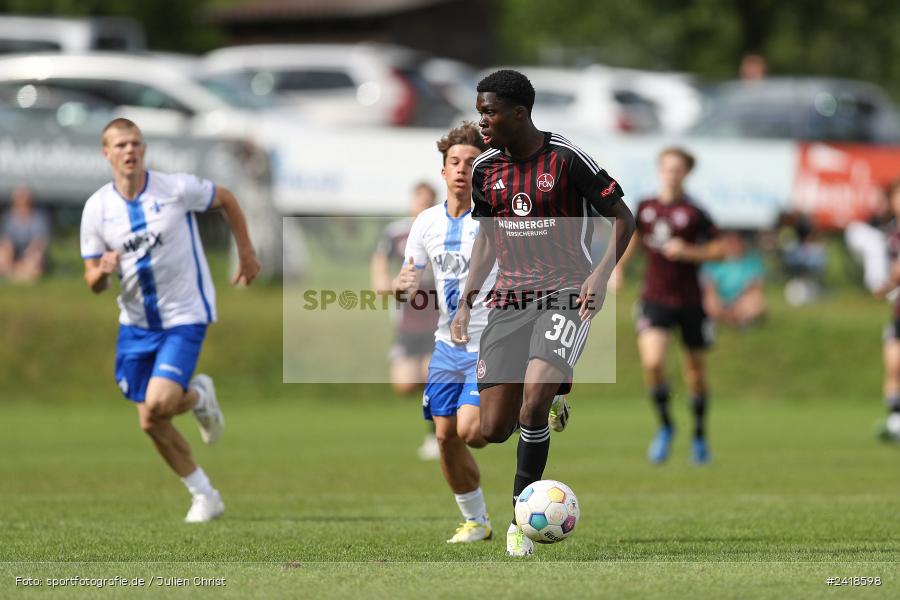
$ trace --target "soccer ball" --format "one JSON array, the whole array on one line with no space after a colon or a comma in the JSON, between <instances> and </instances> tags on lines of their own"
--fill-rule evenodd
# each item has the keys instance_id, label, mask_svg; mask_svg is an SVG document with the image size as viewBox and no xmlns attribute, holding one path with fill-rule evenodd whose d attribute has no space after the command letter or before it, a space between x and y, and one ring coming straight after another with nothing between
<instances>
[{"instance_id":1,"label":"soccer ball","mask_svg":"<svg viewBox=\"0 0 900 600\"><path fill-rule=\"evenodd\" d=\"M518 497L515 507L516 521L528 538L539 543L555 543L563 540L571 534L575 527L580 513L578 501L573 491L566 485L556 480L541 480L528 485Z\"/></svg>"}]
</instances>

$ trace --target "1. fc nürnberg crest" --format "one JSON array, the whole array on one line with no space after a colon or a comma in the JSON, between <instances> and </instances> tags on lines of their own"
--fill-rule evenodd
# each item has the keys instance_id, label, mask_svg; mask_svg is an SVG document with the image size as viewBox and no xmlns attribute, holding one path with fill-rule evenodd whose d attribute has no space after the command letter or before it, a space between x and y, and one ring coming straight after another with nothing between
<instances>
[{"instance_id":1,"label":"1. fc n\u00fcrnberg crest","mask_svg":"<svg viewBox=\"0 0 900 600\"><path fill-rule=\"evenodd\" d=\"M512 211L518 216L527 216L531 212L533 204L529 196L525 192L521 192L512 197Z\"/></svg>"},{"instance_id":2,"label":"1. fc n\u00fcrnberg crest","mask_svg":"<svg viewBox=\"0 0 900 600\"><path fill-rule=\"evenodd\" d=\"M542 173L537 177L536 182L538 190L545 193L551 191L555 182L553 176L549 173Z\"/></svg>"}]
</instances>

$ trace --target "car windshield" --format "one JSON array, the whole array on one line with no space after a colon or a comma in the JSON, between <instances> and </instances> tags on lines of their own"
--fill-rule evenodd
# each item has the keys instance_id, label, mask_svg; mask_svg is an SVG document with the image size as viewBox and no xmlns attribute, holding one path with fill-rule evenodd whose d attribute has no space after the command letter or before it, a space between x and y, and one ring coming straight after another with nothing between
<instances>
[{"instance_id":1,"label":"car windshield","mask_svg":"<svg viewBox=\"0 0 900 600\"><path fill-rule=\"evenodd\" d=\"M235 73L201 77L195 79L199 84L233 107L251 110L262 110L273 106L273 100L269 94L256 94L251 80L252 76L245 73Z\"/></svg>"}]
</instances>

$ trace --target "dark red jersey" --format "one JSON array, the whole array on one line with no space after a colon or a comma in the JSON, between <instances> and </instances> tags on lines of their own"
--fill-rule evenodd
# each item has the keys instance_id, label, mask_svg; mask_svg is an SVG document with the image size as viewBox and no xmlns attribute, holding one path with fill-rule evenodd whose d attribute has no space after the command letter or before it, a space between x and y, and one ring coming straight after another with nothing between
<instances>
[{"instance_id":1,"label":"dark red jersey","mask_svg":"<svg viewBox=\"0 0 900 600\"><path fill-rule=\"evenodd\" d=\"M492 149L479 156L473 165L473 218L492 218L498 266L496 289L498 293L513 292L538 295L566 288L580 288L592 270L590 246L593 229L589 204L601 215L608 215L613 205L621 200L623 193L619 185L584 152L557 134L545 133L544 144L535 154L518 162L501 150Z\"/></svg>"},{"instance_id":2,"label":"dark red jersey","mask_svg":"<svg viewBox=\"0 0 900 600\"><path fill-rule=\"evenodd\" d=\"M702 298L698 278L700 263L668 260L661 251L664 244L674 238L679 238L690 244L701 244L716 237L719 233L708 214L686 198L670 204L663 204L656 197L639 202L636 215L636 227L647 256L642 296L643 300L675 308L702 306Z\"/></svg>"},{"instance_id":3,"label":"dark red jersey","mask_svg":"<svg viewBox=\"0 0 900 600\"><path fill-rule=\"evenodd\" d=\"M892 263L900 259L900 224L895 220L888 224L885 233L887 237L887 250L889 259ZM894 319L900 319L900 296L894 303Z\"/></svg>"},{"instance_id":4,"label":"dark red jersey","mask_svg":"<svg viewBox=\"0 0 900 600\"><path fill-rule=\"evenodd\" d=\"M439 316L439 311L435 302L429 301L425 307L415 308L411 302L403 302L395 316L395 327L397 332L412 334L432 332L436 329ZM386 227L376 250L387 256L390 262L391 272L397 272L403 266L407 241L414 219L406 218L389 223ZM420 281L419 290L432 298L436 298L434 275L430 265L423 272Z\"/></svg>"}]
</instances>

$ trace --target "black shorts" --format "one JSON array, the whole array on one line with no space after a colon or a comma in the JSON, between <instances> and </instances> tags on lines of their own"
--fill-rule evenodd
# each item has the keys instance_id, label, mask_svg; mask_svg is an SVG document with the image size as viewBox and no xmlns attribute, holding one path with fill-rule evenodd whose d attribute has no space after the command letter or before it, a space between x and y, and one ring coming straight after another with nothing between
<instances>
[{"instance_id":1,"label":"black shorts","mask_svg":"<svg viewBox=\"0 0 900 600\"><path fill-rule=\"evenodd\" d=\"M702 349L709 348L714 340L714 323L709 319L701 306L696 306L679 308L669 307L664 305L646 301L641 301L636 307L636 327L638 334L649 328L660 328L668 330L677 325L680 329L682 339L686 347L692 349Z\"/></svg>"},{"instance_id":2,"label":"black shorts","mask_svg":"<svg viewBox=\"0 0 900 600\"><path fill-rule=\"evenodd\" d=\"M476 371L479 391L504 383L523 383L528 362L534 358L539 358L559 368L565 375L567 381L560 385L558 394L567 394L571 390L573 369L584 347L590 327L590 321L582 321L578 315L579 307L577 303L579 291L566 289L540 300L534 300L525 305L492 308L488 314L488 322L481 336L479 355Z\"/></svg>"},{"instance_id":3,"label":"black shorts","mask_svg":"<svg viewBox=\"0 0 900 600\"><path fill-rule=\"evenodd\" d=\"M401 332L397 332L397 337L389 353L389 359L394 360L405 358L411 358L424 357L430 355L434 349L435 339L434 331L416 332Z\"/></svg>"}]
</instances>

